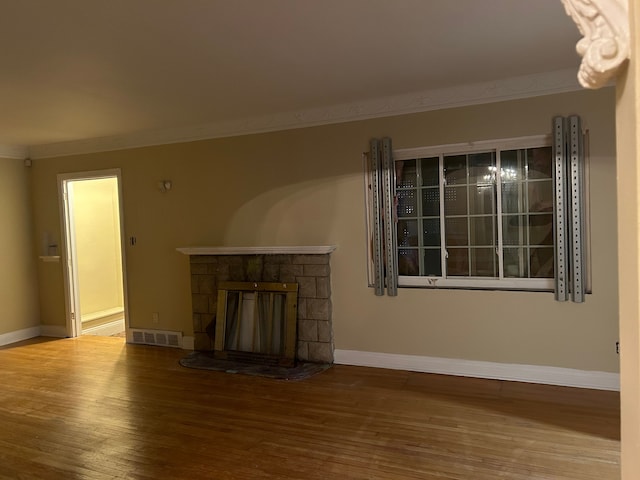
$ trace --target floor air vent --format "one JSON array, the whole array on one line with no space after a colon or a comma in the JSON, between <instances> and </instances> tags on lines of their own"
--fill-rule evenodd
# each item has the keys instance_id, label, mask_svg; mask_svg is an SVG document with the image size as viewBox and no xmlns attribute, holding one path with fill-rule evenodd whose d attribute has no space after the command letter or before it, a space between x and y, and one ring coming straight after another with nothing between
<instances>
[{"instance_id":1,"label":"floor air vent","mask_svg":"<svg viewBox=\"0 0 640 480\"><path fill-rule=\"evenodd\" d=\"M137 344L143 344L164 346L181 348L182 344L182 333L180 332L163 331L153 330L134 330L132 332L132 343Z\"/></svg>"}]
</instances>

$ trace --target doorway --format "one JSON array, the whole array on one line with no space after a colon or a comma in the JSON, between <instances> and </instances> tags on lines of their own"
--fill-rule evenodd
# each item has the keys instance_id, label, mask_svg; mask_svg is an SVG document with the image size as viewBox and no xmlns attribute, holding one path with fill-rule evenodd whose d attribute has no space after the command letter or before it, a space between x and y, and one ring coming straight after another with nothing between
<instances>
[{"instance_id":1,"label":"doorway","mask_svg":"<svg viewBox=\"0 0 640 480\"><path fill-rule=\"evenodd\" d=\"M81 335L126 336L127 325L126 293L120 170L112 170L58 175L63 226L63 245L67 318L67 335L72 338Z\"/></svg>"}]
</instances>

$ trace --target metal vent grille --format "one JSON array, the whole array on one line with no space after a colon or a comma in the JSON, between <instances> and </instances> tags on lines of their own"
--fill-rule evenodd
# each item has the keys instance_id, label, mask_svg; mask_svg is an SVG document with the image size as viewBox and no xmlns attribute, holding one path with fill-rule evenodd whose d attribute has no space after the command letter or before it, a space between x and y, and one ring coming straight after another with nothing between
<instances>
[{"instance_id":1,"label":"metal vent grille","mask_svg":"<svg viewBox=\"0 0 640 480\"><path fill-rule=\"evenodd\" d=\"M149 330L132 330L132 343L137 344L143 344L165 346L181 348L182 344L182 333L180 332L161 331Z\"/></svg>"}]
</instances>

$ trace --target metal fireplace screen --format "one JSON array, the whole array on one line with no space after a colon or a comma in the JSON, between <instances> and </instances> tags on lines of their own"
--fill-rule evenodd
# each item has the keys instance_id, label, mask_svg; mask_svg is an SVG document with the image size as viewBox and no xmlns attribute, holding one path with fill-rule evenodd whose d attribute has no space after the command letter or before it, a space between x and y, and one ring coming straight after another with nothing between
<instances>
[{"instance_id":1,"label":"metal fireplace screen","mask_svg":"<svg viewBox=\"0 0 640 480\"><path fill-rule=\"evenodd\" d=\"M215 342L214 348L217 356L264 363L283 365L293 365L295 361L297 314L297 301L298 283L246 282L220 282L218 290Z\"/></svg>"}]
</instances>

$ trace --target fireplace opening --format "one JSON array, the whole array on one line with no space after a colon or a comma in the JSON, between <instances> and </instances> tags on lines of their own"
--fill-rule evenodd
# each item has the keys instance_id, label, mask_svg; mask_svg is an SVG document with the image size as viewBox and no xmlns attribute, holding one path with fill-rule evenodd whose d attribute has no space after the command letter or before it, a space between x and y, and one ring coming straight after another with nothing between
<instances>
[{"instance_id":1,"label":"fireplace opening","mask_svg":"<svg viewBox=\"0 0 640 480\"><path fill-rule=\"evenodd\" d=\"M215 355L221 358L285 366L295 366L298 283L248 282L221 282L218 289L218 295L214 349Z\"/></svg>"}]
</instances>

